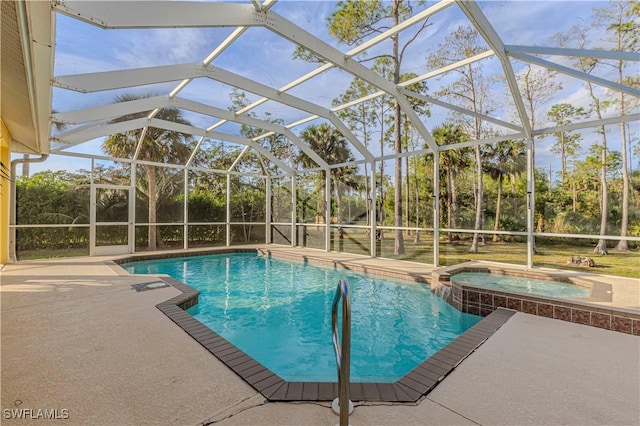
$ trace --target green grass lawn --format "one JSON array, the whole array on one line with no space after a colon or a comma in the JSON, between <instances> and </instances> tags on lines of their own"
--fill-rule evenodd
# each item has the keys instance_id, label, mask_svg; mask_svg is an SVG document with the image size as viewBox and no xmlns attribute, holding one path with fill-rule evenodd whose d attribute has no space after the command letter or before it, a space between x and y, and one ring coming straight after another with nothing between
<instances>
[{"instance_id":1,"label":"green grass lawn","mask_svg":"<svg viewBox=\"0 0 640 426\"><path fill-rule=\"evenodd\" d=\"M609 248L609 255L604 256L593 253L593 248L583 240L576 243L539 238L536 244L538 253L533 256L534 266L573 270L627 277L640 278L640 250L636 247L627 252L619 252ZM491 236L488 236L486 244L478 248L478 253L473 254L467 253L471 245L471 240L463 240L452 242L440 241L440 264L445 266L457 264L472 260L482 260L518 264L527 264L527 250L526 243L518 242L491 242ZM394 233L386 232L382 241L377 242L377 256L382 257L393 258L433 264L433 242L432 235L423 235L418 243L414 242L414 236L404 236L405 255L393 255ZM332 236L332 250L369 255L369 237L361 232L346 232L343 239L339 239L336 233ZM596 266L592 268L572 267L567 264L567 259L572 256L591 257L595 262Z\"/></svg>"},{"instance_id":2,"label":"green grass lawn","mask_svg":"<svg viewBox=\"0 0 640 426\"><path fill-rule=\"evenodd\" d=\"M640 251L636 245L628 252L619 252L610 248L609 255L603 256L593 253L593 247L582 241L571 242L537 238L537 253L534 257L534 266L571 270L576 270L625 277L640 278ZM479 252L475 254L468 253L471 242L467 240L456 241L451 243L441 240L440 245L440 265L448 266L472 260L483 260L526 265L527 255L526 244L521 242L491 242L488 235L487 243L479 248ZM416 243L413 235L405 235L405 255L393 255L394 240L392 232L386 232L383 239L377 242L376 249L378 257L393 258L429 264L433 264L433 240L431 234L421 234L420 242ZM337 231L332 230L331 250L342 252L366 255L370 254L370 237L361 230L346 229L342 240L338 236ZM22 251L18 253L19 260L84 256L88 255L88 248L72 249ZM310 225L307 229L306 246L320 249L324 248L324 230ZM591 257L597 266L591 268L574 267L567 265L567 258L572 256Z\"/></svg>"}]
</instances>

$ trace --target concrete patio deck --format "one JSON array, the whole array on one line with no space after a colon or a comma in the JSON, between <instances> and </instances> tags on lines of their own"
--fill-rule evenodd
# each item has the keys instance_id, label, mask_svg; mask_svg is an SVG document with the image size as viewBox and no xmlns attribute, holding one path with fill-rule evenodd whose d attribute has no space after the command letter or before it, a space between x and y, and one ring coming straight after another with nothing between
<instances>
[{"instance_id":1,"label":"concrete patio deck","mask_svg":"<svg viewBox=\"0 0 640 426\"><path fill-rule=\"evenodd\" d=\"M39 416L54 414L68 419L50 420L62 424L123 425L158 424L282 425L287 424L333 425L339 421L325 403L269 403L158 310L155 305L180 293L172 286L137 293L130 285L158 281L154 277L126 276L106 258L95 257L13 263L3 267L0 286L1 344L1 394L2 424L46 424ZM402 425L497 424L514 425L597 424L636 425L640 423L640 337L558 320L517 313L417 405L368 404L357 406L351 418L351 425ZM348 258L378 268L382 265L393 270L427 274L429 266L395 261L358 259L351 255L306 251L305 255ZM638 282L612 279L629 294L619 303L627 310L639 305Z\"/></svg>"}]
</instances>

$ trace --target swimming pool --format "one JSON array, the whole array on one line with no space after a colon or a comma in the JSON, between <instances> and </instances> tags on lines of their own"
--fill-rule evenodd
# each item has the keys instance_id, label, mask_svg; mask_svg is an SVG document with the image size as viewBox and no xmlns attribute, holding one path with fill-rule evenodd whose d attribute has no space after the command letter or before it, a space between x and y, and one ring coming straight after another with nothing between
<instances>
[{"instance_id":1,"label":"swimming pool","mask_svg":"<svg viewBox=\"0 0 640 426\"><path fill-rule=\"evenodd\" d=\"M588 298L590 295L590 289L569 283L549 280L545 280L516 276L492 274L488 272L462 272L451 276L451 281L458 283L465 283L495 289L543 296L577 298Z\"/></svg>"},{"instance_id":2,"label":"swimming pool","mask_svg":"<svg viewBox=\"0 0 640 426\"><path fill-rule=\"evenodd\" d=\"M336 380L336 368L331 339L331 305L338 280L344 276L350 283L352 308L352 352L351 380L361 382L392 382L400 378L479 321L481 317L460 312L439 298L432 295L427 285L388 279L271 258L254 254L235 253L137 262L121 265L131 273L165 273L200 291L199 303L187 312L287 381L306 381L329 382Z\"/></svg>"}]
</instances>

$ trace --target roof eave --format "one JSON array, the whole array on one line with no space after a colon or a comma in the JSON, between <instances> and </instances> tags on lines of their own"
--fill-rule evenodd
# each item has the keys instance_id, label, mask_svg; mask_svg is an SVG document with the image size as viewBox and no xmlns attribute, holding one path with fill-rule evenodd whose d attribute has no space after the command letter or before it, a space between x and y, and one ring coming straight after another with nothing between
<instances>
[{"instance_id":1,"label":"roof eave","mask_svg":"<svg viewBox=\"0 0 640 426\"><path fill-rule=\"evenodd\" d=\"M9 1L2 4L3 39L2 60L2 102L1 109L3 121L12 136L11 152L40 154L49 152L49 141L52 91L50 81L53 68L53 48L54 21L50 2L33 2Z\"/></svg>"}]
</instances>

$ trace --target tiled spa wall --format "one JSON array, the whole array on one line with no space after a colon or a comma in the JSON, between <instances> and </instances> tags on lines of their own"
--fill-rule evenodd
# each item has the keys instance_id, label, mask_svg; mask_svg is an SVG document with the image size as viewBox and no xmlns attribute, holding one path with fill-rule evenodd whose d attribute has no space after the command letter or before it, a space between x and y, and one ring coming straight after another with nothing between
<instances>
[{"instance_id":1,"label":"tiled spa wall","mask_svg":"<svg viewBox=\"0 0 640 426\"><path fill-rule=\"evenodd\" d=\"M431 282L432 291L444 299L451 305L463 312L484 316L501 307L529 314L562 320L640 336L640 315L622 310L613 309L608 307L602 307L549 297L531 296L500 291L452 282L448 272L440 272L434 271Z\"/></svg>"}]
</instances>

